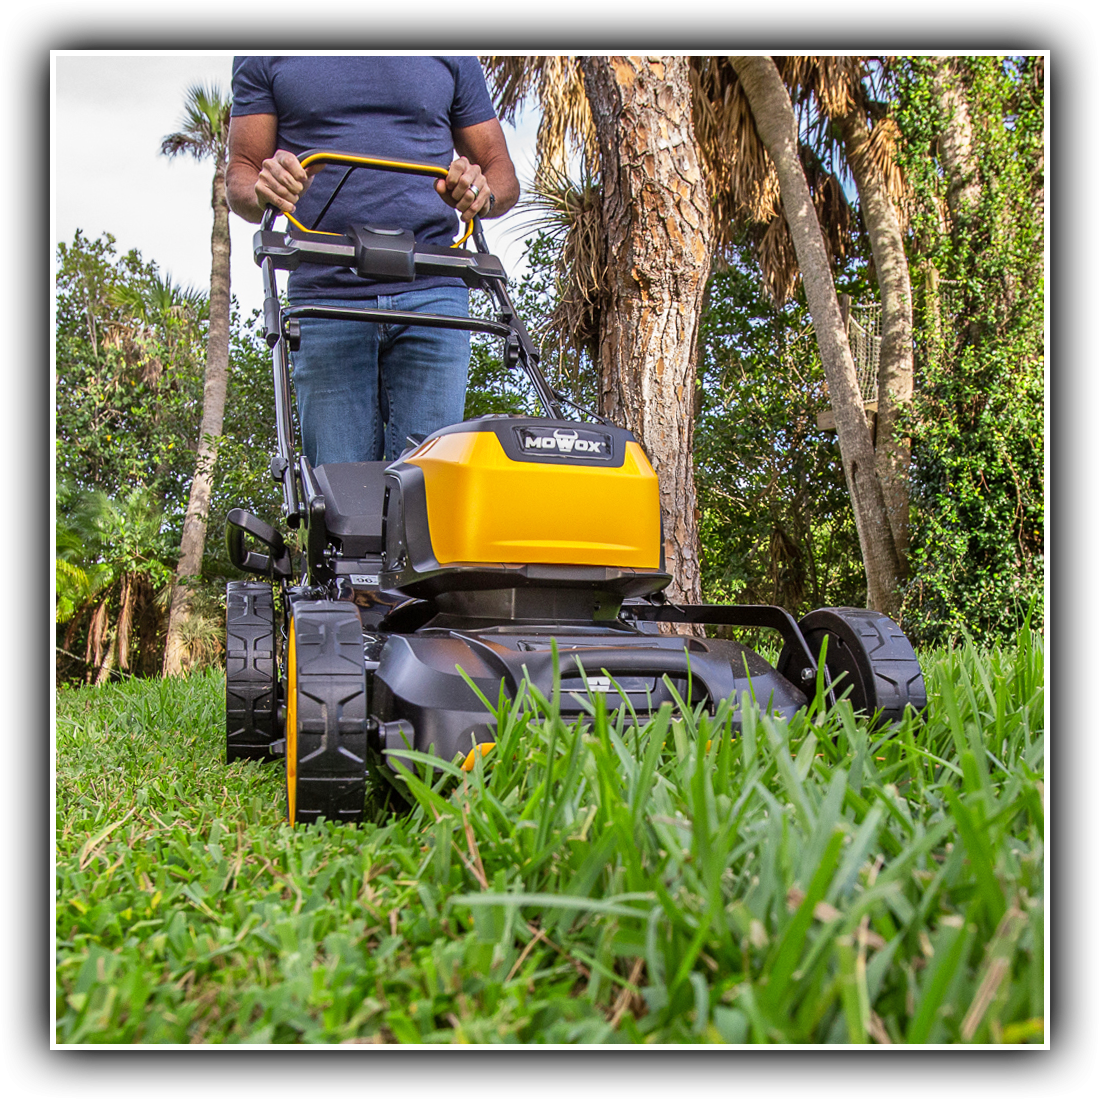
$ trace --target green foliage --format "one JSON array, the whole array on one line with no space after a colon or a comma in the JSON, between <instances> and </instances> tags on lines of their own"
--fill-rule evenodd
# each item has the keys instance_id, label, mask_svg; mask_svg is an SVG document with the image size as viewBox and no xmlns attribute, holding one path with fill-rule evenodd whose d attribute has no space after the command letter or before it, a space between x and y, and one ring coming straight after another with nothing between
<instances>
[{"instance_id":1,"label":"green foliage","mask_svg":"<svg viewBox=\"0 0 1100 1100\"><path fill-rule=\"evenodd\" d=\"M161 560L170 551L163 534L160 514L148 490L138 485L116 500L101 492L81 493L63 480L56 489L57 508L55 518L57 562L71 565L74 569L61 571L70 576L83 579L84 590L58 587L56 614L57 622L67 622L90 596L108 586L124 573L145 574L154 586L161 587L172 576Z\"/></svg>"},{"instance_id":2,"label":"green foliage","mask_svg":"<svg viewBox=\"0 0 1100 1100\"><path fill-rule=\"evenodd\" d=\"M859 605L865 601L865 582L851 508L833 435L817 429L815 413L828 406L823 373L806 308L796 300L777 310L763 292L762 279L744 241L727 266L711 277L700 343L701 408L695 426L694 458L703 551L703 587L708 600L779 603L795 613L826 605Z\"/></svg>"},{"instance_id":3,"label":"green foliage","mask_svg":"<svg viewBox=\"0 0 1100 1100\"><path fill-rule=\"evenodd\" d=\"M510 371L504 365L499 341L490 337L474 336L471 341L471 358L467 384L464 418L470 419L490 414L536 415L537 403L530 388L517 374Z\"/></svg>"},{"instance_id":4,"label":"green foliage","mask_svg":"<svg viewBox=\"0 0 1100 1100\"><path fill-rule=\"evenodd\" d=\"M958 58L961 80L973 122L973 148L981 194L975 209L943 224L948 185L937 142L951 120L943 117L933 88L934 60L906 58L900 69L898 120L904 136L903 163L916 195L912 263L918 307L915 323L917 350L916 391L912 419L914 473L912 574L905 600L904 621L920 639L937 639L967 630L986 638L1010 636L1033 601L1042 599L1044 576L1044 343L1043 110L1042 59L990 57Z\"/></svg>"},{"instance_id":5,"label":"green foliage","mask_svg":"<svg viewBox=\"0 0 1100 1100\"><path fill-rule=\"evenodd\" d=\"M1044 1033L1043 651L1026 626L1010 648L941 650L925 659L930 703L924 722L911 715L891 734L872 734L845 704L823 715L820 700L786 724L745 701L743 733L730 738L731 701L710 717L683 705L634 727L595 698L588 717L566 725L552 697L499 702L497 747L468 774L440 761L405 752L411 813L365 825L290 829L284 822L281 769L249 763L223 764L222 676L215 674L60 693L57 718L56 1033L59 1043L452 1043L683 1043L1042 1042Z\"/></svg>"},{"instance_id":6,"label":"green foliage","mask_svg":"<svg viewBox=\"0 0 1100 1100\"><path fill-rule=\"evenodd\" d=\"M89 242L78 229L72 244L58 244L55 323L56 374L55 378L56 472L82 491L100 490L113 498L139 484L149 489L178 535L193 467L193 453L201 410L204 301L191 292L172 287L135 249L119 259L110 233Z\"/></svg>"},{"instance_id":7,"label":"green foliage","mask_svg":"<svg viewBox=\"0 0 1100 1100\"><path fill-rule=\"evenodd\" d=\"M57 670L60 679L110 675L112 670L153 672L159 669L160 655L158 598L171 580L171 569L163 563L173 551L165 536L160 509L150 490L140 484L114 499L99 490L80 491L64 478L56 487L55 615L58 639Z\"/></svg>"}]
</instances>

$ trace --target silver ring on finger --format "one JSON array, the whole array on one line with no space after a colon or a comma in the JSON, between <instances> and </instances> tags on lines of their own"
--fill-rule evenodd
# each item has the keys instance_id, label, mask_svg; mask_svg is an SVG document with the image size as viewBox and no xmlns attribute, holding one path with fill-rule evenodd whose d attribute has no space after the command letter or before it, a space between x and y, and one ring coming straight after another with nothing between
<instances>
[{"instance_id":1,"label":"silver ring on finger","mask_svg":"<svg viewBox=\"0 0 1100 1100\"><path fill-rule=\"evenodd\" d=\"M474 185L469 189L472 194L476 200L480 192L479 186Z\"/></svg>"}]
</instances>

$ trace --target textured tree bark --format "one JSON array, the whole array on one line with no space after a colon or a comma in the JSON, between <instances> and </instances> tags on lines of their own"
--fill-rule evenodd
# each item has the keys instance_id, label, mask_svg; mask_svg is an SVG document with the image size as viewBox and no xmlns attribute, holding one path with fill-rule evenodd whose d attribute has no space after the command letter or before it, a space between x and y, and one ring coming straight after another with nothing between
<instances>
[{"instance_id":1,"label":"textured tree bark","mask_svg":"<svg viewBox=\"0 0 1100 1100\"><path fill-rule=\"evenodd\" d=\"M783 208L795 248L827 380L847 485L850 495L867 578L868 606L897 618L899 612L901 568L889 522L883 490L876 473L874 448L866 420L855 368L841 316L823 237L798 153L797 124L790 98L773 61L768 56L738 56L730 58L748 99L758 133L777 169Z\"/></svg>"},{"instance_id":2,"label":"textured tree bark","mask_svg":"<svg viewBox=\"0 0 1100 1100\"><path fill-rule=\"evenodd\" d=\"M208 333L204 382L203 411L195 469L184 520L181 549L171 601L163 669L164 675L178 675L186 670L187 665L181 630L191 611L191 597L184 580L200 574L218 443L223 427L228 375L230 304L230 252L229 209L226 194L224 158L219 158L211 191L214 220L211 242L212 259Z\"/></svg>"},{"instance_id":3,"label":"textured tree bark","mask_svg":"<svg viewBox=\"0 0 1100 1100\"><path fill-rule=\"evenodd\" d=\"M871 132L862 116L854 111L838 120L859 195L861 212L870 239L883 310L883 326L878 379L878 403L875 454L876 471L883 490L890 526L903 577L906 571L909 536L909 503L908 480L912 441L897 429L902 410L913 398L912 294L908 264L898 216L887 192L885 181L865 153Z\"/></svg>"},{"instance_id":4,"label":"textured tree bark","mask_svg":"<svg viewBox=\"0 0 1100 1100\"><path fill-rule=\"evenodd\" d=\"M582 58L585 87L598 133L603 191L603 220L608 279L601 314L599 354L601 412L633 432L645 449L659 477L667 569L675 578L667 593L676 603L700 601L700 571L696 497L692 463L694 397L699 323L712 246L710 209L693 129L688 63L685 57L613 57Z\"/></svg>"}]
</instances>

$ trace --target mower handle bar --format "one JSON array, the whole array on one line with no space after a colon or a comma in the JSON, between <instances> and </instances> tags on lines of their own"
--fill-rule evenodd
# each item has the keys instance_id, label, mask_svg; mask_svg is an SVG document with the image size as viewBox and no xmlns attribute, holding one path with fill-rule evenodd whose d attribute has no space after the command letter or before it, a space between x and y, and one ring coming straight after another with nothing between
<instances>
[{"instance_id":1,"label":"mower handle bar","mask_svg":"<svg viewBox=\"0 0 1100 1100\"><path fill-rule=\"evenodd\" d=\"M479 218L472 218L470 230L459 244L472 234L477 251L473 254L450 247L417 244L409 231L380 230L354 225L342 234L304 230L299 234L273 232L273 223L279 212L268 206L254 240L254 258L262 267L269 258L272 267L291 271L304 262L353 268L361 275L389 281L411 281L418 276L444 276L461 278L467 286L488 292L510 333L482 328L478 322L458 326L435 315L420 314L418 320L404 322L491 332L511 338L510 358L524 370L547 414L557 419L564 419L558 396L548 384L538 365L539 355L508 294L504 269L497 258L489 253ZM437 165L379 158L330 150L307 150L298 161L305 167L317 164L347 165L347 170L313 223L315 228L352 171L363 168L446 179L448 170ZM276 281L265 279L265 334L270 347L282 336ZM365 321L377 318L359 316Z\"/></svg>"},{"instance_id":2,"label":"mower handle bar","mask_svg":"<svg viewBox=\"0 0 1100 1100\"><path fill-rule=\"evenodd\" d=\"M417 244L409 231L353 226L342 234L301 228L300 233L276 232L273 227L280 211L266 207L253 243L254 260L262 267L265 338L272 350L278 452L272 462L272 473L283 486L285 512L290 526L298 526L302 517L296 480L286 322L301 316L337 318L371 322L392 322L484 332L505 338L506 358L525 372L547 415L564 420L559 396L549 385L538 364L539 355L508 294L504 269L497 258L490 254L478 216L472 219L469 231L458 244L473 236L476 250L473 254L451 247ZM410 282L418 275L441 275L460 278L467 286L488 292L499 312L499 320L459 319L442 315L405 313L340 306L281 308L275 271L296 269L302 262L351 268L362 276ZM446 179L448 170L437 165L382 159L329 150L308 150L298 158L303 167L319 164L347 165L347 169L315 221L318 225L353 169L365 168Z\"/></svg>"}]
</instances>

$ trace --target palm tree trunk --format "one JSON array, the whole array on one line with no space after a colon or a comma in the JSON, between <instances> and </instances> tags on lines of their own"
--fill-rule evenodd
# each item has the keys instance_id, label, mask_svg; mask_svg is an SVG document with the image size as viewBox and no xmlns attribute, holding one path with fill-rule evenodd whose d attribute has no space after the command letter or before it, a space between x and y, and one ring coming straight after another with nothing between
<instances>
[{"instance_id":1,"label":"palm tree trunk","mask_svg":"<svg viewBox=\"0 0 1100 1100\"><path fill-rule=\"evenodd\" d=\"M86 646L85 663L87 668L86 677L86 682L90 684L94 682L94 674L93 669L98 669L104 660L104 646L108 633L108 601L109 597L105 597L93 612L89 626Z\"/></svg>"},{"instance_id":2,"label":"palm tree trunk","mask_svg":"<svg viewBox=\"0 0 1100 1100\"><path fill-rule=\"evenodd\" d=\"M123 576L120 600L120 609L116 632L119 668L123 671L129 671L129 645L136 590L134 582L135 574L127 573Z\"/></svg>"},{"instance_id":3,"label":"palm tree trunk","mask_svg":"<svg viewBox=\"0 0 1100 1100\"><path fill-rule=\"evenodd\" d=\"M585 87L599 139L603 201L602 211L608 278L599 327L600 411L633 432L645 449L659 477L667 569L675 577L668 593L676 602L699 602L700 572L696 495L692 463L693 417L699 324L712 247L710 211L692 123L689 71L686 57L583 57Z\"/></svg>"},{"instance_id":4,"label":"palm tree trunk","mask_svg":"<svg viewBox=\"0 0 1100 1100\"><path fill-rule=\"evenodd\" d=\"M768 56L738 56L730 58L748 99L758 133L778 171L782 204L802 275L834 413L842 461L863 556L868 588L868 606L896 617L900 608L901 566L891 530L882 486L876 473L874 445L866 421L855 368L843 323L821 230L812 202L798 150L797 124L790 98L773 61Z\"/></svg>"},{"instance_id":5,"label":"palm tree trunk","mask_svg":"<svg viewBox=\"0 0 1100 1100\"><path fill-rule=\"evenodd\" d=\"M117 629L108 636L104 657L96 673L94 683L97 687L109 682L115 663Z\"/></svg>"},{"instance_id":6,"label":"palm tree trunk","mask_svg":"<svg viewBox=\"0 0 1100 1100\"><path fill-rule=\"evenodd\" d=\"M883 311L883 325L878 378L878 404L875 449L876 472L882 486L889 521L903 577L906 571L909 536L909 504L908 477L911 453L911 440L898 431L899 418L913 396L912 294L908 264L897 212L887 193L885 180L866 154L871 132L861 114L855 111L837 119L859 195L861 212L870 240Z\"/></svg>"},{"instance_id":7,"label":"palm tree trunk","mask_svg":"<svg viewBox=\"0 0 1100 1100\"><path fill-rule=\"evenodd\" d=\"M171 603L163 669L165 675L178 675L186 669L180 629L190 613L191 599L185 580L200 575L218 442L223 426L228 376L230 306L230 237L224 159L218 158L212 188L214 220L211 242L212 260L208 334L204 383L203 410L195 470L184 520L181 549Z\"/></svg>"}]
</instances>

